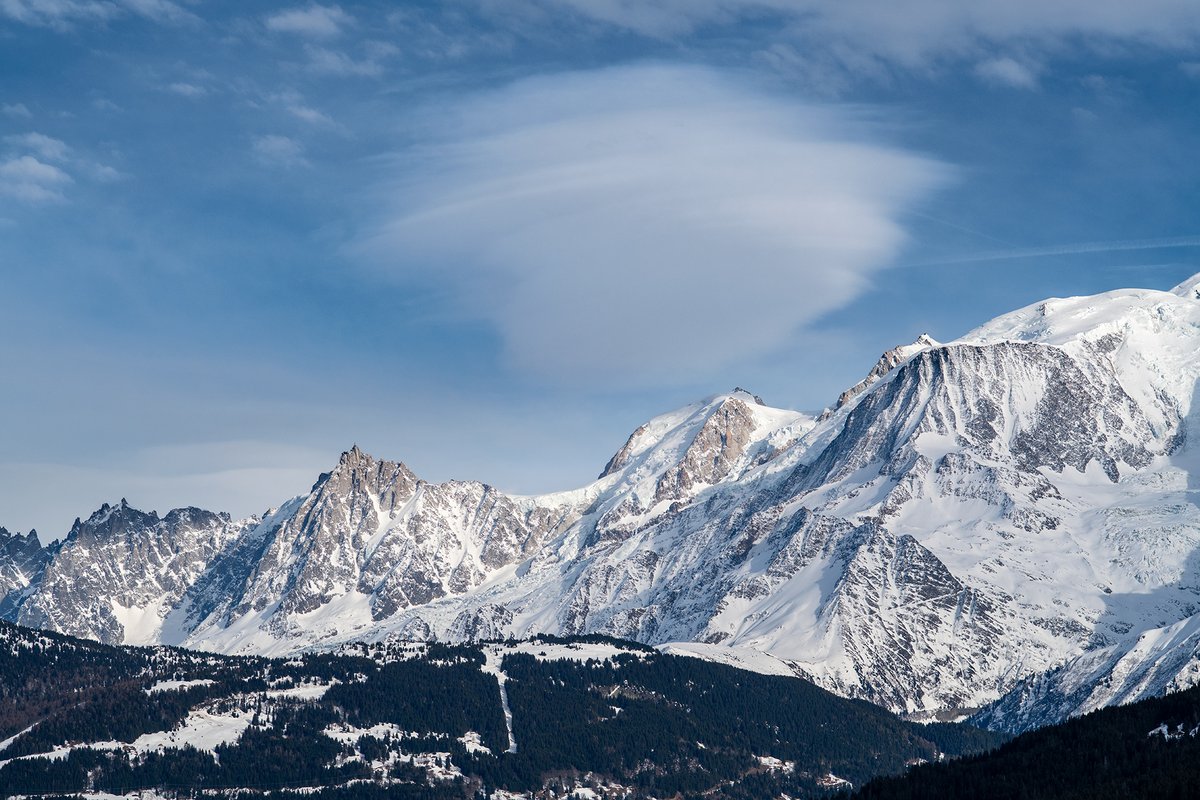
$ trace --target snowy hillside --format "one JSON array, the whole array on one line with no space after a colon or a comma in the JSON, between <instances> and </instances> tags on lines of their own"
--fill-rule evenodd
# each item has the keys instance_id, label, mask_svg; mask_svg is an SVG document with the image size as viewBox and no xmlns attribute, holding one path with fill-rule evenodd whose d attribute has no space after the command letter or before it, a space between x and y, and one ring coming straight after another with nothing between
<instances>
[{"instance_id":1,"label":"snowy hillside","mask_svg":"<svg viewBox=\"0 0 1200 800\"><path fill-rule=\"evenodd\" d=\"M962 725L923 726L903 721L881 709L836 697L801 679L754 675L738 669L665 655L642 645L608 639L545 639L482 646L348 645L333 653L274 659L243 659L174 649L110 647L0 623L0 796L230 797L410 798L452 800L483 796L513 800L677 797L684 792L729 797L822 797L831 775L859 784L879 775L900 773L907 762L979 752L1004 738Z\"/></svg>"},{"instance_id":2,"label":"snowy hillside","mask_svg":"<svg viewBox=\"0 0 1200 800\"><path fill-rule=\"evenodd\" d=\"M1087 651L1052 670L1024 679L997 701L972 717L972 722L993 729L1013 733L1023 732L1113 705L1122 705L1188 688L1200 684L1200 616L1192 616L1171 625L1142 632L1131 641Z\"/></svg>"},{"instance_id":3,"label":"snowy hillside","mask_svg":"<svg viewBox=\"0 0 1200 800\"><path fill-rule=\"evenodd\" d=\"M1171 292L1132 290L1038 303L991 321L959 340L942 345L928 336L888 352L820 418L770 407L740 389L656 418L637 428L593 483L574 491L534 497L514 497L477 482L426 483L400 463L375 459L353 447L308 493L257 519L238 522L188 509L157 520L121 506L102 510L45 553L35 573L14 578L5 606L11 619L113 642L158 641L232 653L280 654L358 639L474 639L596 632L657 644L692 642L699 652L809 676L827 688L915 714L955 714L990 704L1031 677L1078 658L1090 680L1106 681L1146 631L1174 626L1200 612L1200 407L1193 403L1200 374L1200 282L1200 275ZM1190 681L1189 652L1171 657L1180 684Z\"/></svg>"}]
</instances>

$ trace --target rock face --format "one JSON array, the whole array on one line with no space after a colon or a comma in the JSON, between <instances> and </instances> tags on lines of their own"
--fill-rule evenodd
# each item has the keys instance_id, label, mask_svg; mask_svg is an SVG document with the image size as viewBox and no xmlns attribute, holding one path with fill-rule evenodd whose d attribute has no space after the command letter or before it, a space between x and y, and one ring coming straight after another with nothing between
<instances>
[{"instance_id":1,"label":"rock face","mask_svg":"<svg viewBox=\"0 0 1200 800\"><path fill-rule=\"evenodd\" d=\"M85 521L77 521L65 539L45 549L42 566L8 616L17 623L114 644L151 644L164 638L163 621L189 588L205 573L212 559L245 531L251 522L234 522L227 516L193 508L175 509L163 517L131 508L124 500L115 506L104 505Z\"/></svg>"},{"instance_id":2,"label":"rock face","mask_svg":"<svg viewBox=\"0 0 1200 800\"><path fill-rule=\"evenodd\" d=\"M23 535L11 532L0 526L0 593L5 597L19 595L29 584L31 579L38 574L46 560L47 551L43 549L35 530ZM0 613L4 612L0 606Z\"/></svg>"},{"instance_id":3,"label":"rock face","mask_svg":"<svg viewBox=\"0 0 1200 800\"><path fill-rule=\"evenodd\" d=\"M998 700L974 715L970 721L983 727L1013 733L1020 733L1093 711L1106 706L1130 703L1190 687L1200 683L1200 616L1192 616L1171 625L1142 632L1135 638L1117 644L1088 651L1047 672L1025 678Z\"/></svg>"},{"instance_id":4,"label":"rock face","mask_svg":"<svg viewBox=\"0 0 1200 800\"><path fill-rule=\"evenodd\" d=\"M927 337L889 352L821 418L770 408L740 389L650 420L631 435L594 483L573 492L518 498L476 482L425 483L401 463L377 460L353 448L304 495L259 518L240 522L190 509L160 519L122 506L102 509L65 539L9 570L7 618L109 641L160 641L228 652L282 653L355 639L388 637L460 639L597 632L653 643L687 641L768 653L830 689L915 714L959 713L987 706L978 719L1012 729L1195 681L1199 672L1193 630L1200 607L1200 407L1194 401L1200 374L1200 276L1172 292L1126 291L1040 303L996 319L956 342L942 345Z\"/></svg>"},{"instance_id":5,"label":"rock face","mask_svg":"<svg viewBox=\"0 0 1200 800\"><path fill-rule=\"evenodd\" d=\"M182 628L191 632L185 642L236 649L245 641L278 640L270 649L293 643L296 647L366 629L407 609L448 597L465 595L499 571L512 568L538 550L551 534L579 514L572 504L511 497L478 482L425 483L401 463L376 460L355 447L343 454L335 468L320 478L309 493L268 515L220 559L189 593L181 607Z\"/></svg>"},{"instance_id":6,"label":"rock face","mask_svg":"<svg viewBox=\"0 0 1200 800\"><path fill-rule=\"evenodd\" d=\"M928 349L937 347L939 343L927 334L923 334L911 344L898 346L883 353L878 361L863 380L846 390L840 395L835 406L835 410L842 408L872 385L885 376L893 369L913 356Z\"/></svg>"}]
</instances>

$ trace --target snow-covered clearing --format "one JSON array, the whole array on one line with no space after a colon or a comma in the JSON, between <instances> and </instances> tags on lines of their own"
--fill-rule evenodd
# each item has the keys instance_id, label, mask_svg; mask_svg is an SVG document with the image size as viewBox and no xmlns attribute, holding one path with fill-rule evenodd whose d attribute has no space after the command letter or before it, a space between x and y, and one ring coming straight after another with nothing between
<instances>
[{"instance_id":1,"label":"snow-covered clearing","mask_svg":"<svg viewBox=\"0 0 1200 800\"><path fill-rule=\"evenodd\" d=\"M506 687L507 677L501 668L504 652L503 648L489 646L484 648L486 663L481 669L485 673L494 675L497 679L508 739L508 748L505 752L512 753L517 753L517 744L513 731L513 717L509 703Z\"/></svg>"},{"instance_id":2,"label":"snow-covered clearing","mask_svg":"<svg viewBox=\"0 0 1200 800\"><path fill-rule=\"evenodd\" d=\"M169 680L159 681L144 691L148 694L154 694L159 692L174 691L180 691L195 687L213 685L214 681L210 679L198 679L196 680Z\"/></svg>"},{"instance_id":3,"label":"snow-covered clearing","mask_svg":"<svg viewBox=\"0 0 1200 800\"><path fill-rule=\"evenodd\" d=\"M12 761L36 758L59 760L65 758L75 749L87 748L99 750L122 750L139 755L146 753L179 748L188 745L203 751L214 752L219 745L235 743L250 725L254 712L236 710L230 713L220 714L207 709L196 709L189 713L180 727L172 730L144 734L132 742L107 741L65 745L46 752L21 756L0 762L0 768Z\"/></svg>"}]
</instances>

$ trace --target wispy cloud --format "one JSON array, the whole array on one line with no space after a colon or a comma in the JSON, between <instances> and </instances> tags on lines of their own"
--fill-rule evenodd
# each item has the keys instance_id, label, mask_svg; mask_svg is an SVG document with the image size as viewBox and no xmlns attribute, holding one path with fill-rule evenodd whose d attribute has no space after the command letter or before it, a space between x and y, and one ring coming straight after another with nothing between
<instances>
[{"instance_id":1,"label":"wispy cloud","mask_svg":"<svg viewBox=\"0 0 1200 800\"><path fill-rule=\"evenodd\" d=\"M39 132L3 136L3 142L8 148L8 159L0 167L0 193L33 204L60 202L66 199L65 189L78 178L108 183L126 177L113 167L99 163L81 155L63 141Z\"/></svg>"},{"instance_id":2,"label":"wispy cloud","mask_svg":"<svg viewBox=\"0 0 1200 800\"><path fill-rule=\"evenodd\" d=\"M0 112L9 117L18 118L23 118L28 119L32 117L30 110L22 103L16 103L14 104L6 104L0 105Z\"/></svg>"},{"instance_id":3,"label":"wispy cloud","mask_svg":"<svg viewBox=\"0 0 1200 800\"><path fill-rule=\"evenodd\" d=\"M185 82L173 82L166 87L169 92L185 97L194 98L200 97L208 94L208 88L193 83Z\"/></svg>"},{"instance_id":4,"label":"wispy cloud","mask_svg":"<svg viewBox=\"0 0 1200 800\"><path fill-rule=\"evenodd\" d=\"M94 162L85 162L81 167L86 176L97 182L104 183L111 183L125 179L128 176L111 166Z\"/></svg>"},{"instance_id":5,"label":"wispy cloud","mask_svg":"<svg viewBox=\"0 0 1200 800\"><path fill-rule=\"evenodd\" d=\"M340 35L344 28L353 24L353 18L338 6L323 6L314 4L303 8L296 8L277 12L267 17L265 23L268 30L314 38L330 38Z\"/></svg>"},{"instance_id":6,"label":"wispy cloud","mask_svg":"<svg viewBox=\"0 0 1200 800\"><path fill-rule=\"evenodd\" d=\"M307 166L308 162L304 156L304 148L301 143L289 137L275 134L258 136L253 140L252 149L255 156L261 163L273 166L289 167Z\"/></svg>"},{"instance_id":7,"label":"wispy cloud","mask_svg":"<svg viewBox=\"0 0 1200 800\"><path fill-rule=\"evenodd\" d=\"M58 161L64 160L68 155L70 148L62 141L38 132L30 132L23 134L5 136L4 140L6 144L28 150L47 160Z\"/></svg>"},{"instance_id":8,"label":"wispy cloud","mask_svg":"<svg viewBox=\"0 0 1200 800\"><path fill-rule=\"evenodd\" d=\"M676 380L777 346L802 325L854 298L892 258L906 236L895 218L949 177L946 167L871 141L866 120L781 99L703 69L642 66L534 79L432 113L425 145L396 161L394 178L378 192L384 211L357 246L388 274L403 280L428 279L431 271L457 294L463 310L495 325L515 366L562 380Z\"/></svg>"},{"instance_id":9,"label":"wispy cloud","mask_svg":"<svg viewBox=\"0 0 1200 800\"><path fill-rule=\"evenodd\" d=\"M337 125L329 116L318 110L302 104L289 104L284 107L290 114L300 120L313 125L328 126L332 126Z\"/></svg>"},{"instance_id":10,"label":"wispy cloud","mask_svg":"<svg viewBox=\"0 0 1200 800\"><path fill-rule=\"evenodd\" d=\"M334 128L342 128L339 124L327 114L309 105L301 94L293 90L289 90L275 95L270 95L269 99L280 104L289 115L306 123L317 127Z\"/></svg>"},{"instance_id":11,"label":"wispy cloud","mask_svg":"<svg viewBox=\"0 0 1200 800\"><path fill-rule=\"evenodd\" d=\"M968 3L943 0L895 0L886 4L871 0L682 0L533 0L534 6L560 22L563 12L661 39L679 38L702 28L775 15L779 27L787 29L793 38L822 43L843 42L863 52L876 54L901 64L918 64L932 57L974 52L981 43L999 44L1017 39L1043 42L1091 37L1146 42L1169 46L1193 46L1200 35L1200 18L1191 0L1146 0L1136 4L1121 0L976 0ZM498 18L529 19L529 0L491 0L483 5Z\"/></svg>"},{"instance_id":12,"label":"wispy cloud","mask_svg":"<svg viewBox=\"0 0 1200 800\"><path fill-rule=\"evenodd\" d=\"M985 60L976 65L975 74L987 82L997 85L1020 89L1036 89L1038 85L1037 73L1029 66L1009 57L1001 57Z\"/></svg>"},{"instance_id":13,"label":"wispy cloud","mask_svg":"<svg viewBox=\"0 0 1200 800\"><path fill-rule=\"evenodd\" d=\"M168 0L0 0L0 15L28 25L64 29L80 23L104 22L130 14L165 23L197 22L199 18L179 5Z\"/></svg>"},{"instance_id":14,"label":"wispy cloud","mask_svg":"<svg viewBox=\"0 0 1200 800\"><path fill-rule=\"evenodd\" d=\"M1200 247L1200 236L1167 237L1066 243L1031 247L1017 247L972 253L921 263L928 265L959 264L1046 257L1078 255L1097 253Z\"/></svg>"},{"instance_id":15,"label":"wispy cloud","mask_svg":"<svg viewBox=\"0 0 1200 800\"><path fill-rule=\"evenodd\" d=\"M24 155L0 162L0 193L13 197L21 201L36 204L65 201L64 188L73 182L71 177L59 167L43 162L30 155Z\"/></svg>"},{"instance_id":16,"label":"wispy cloud","mask_svg":"<svg viewBox=\"0 0 1200 800\"><path fill-rule=\"evenodd\" d=\"M198 22L199 18L178 4L167 0L117 0L121 5L131 11L147 18L163 22Z\"/></svg>"},{"instance_id":17,"label":"wispy cloud","mask_svg":"<svg viewBox=\"0 0 1200 800\"><path fill-rule=\"evenodd\" d=\"M382 74L387 60L399 52L398 48L386 42L373 41L365 43L361 57L354 57L342 51L313 45L306 45L304 49L307 59L307 67L311 72L339 76L357 76L374 77Z\"/></svg>"},{"instance_id":18,"label":"wispy cloud","mask_svg":"<svg viewBox=\"0 0 1200 800\"><path fill-rule=\"evenodd\" d=\"M119 7L112 3L95 0L0 0L0 14L22 23L35 26L63 26L74 22L106 20L121 13Z\"/></svg>"}]
</instances>

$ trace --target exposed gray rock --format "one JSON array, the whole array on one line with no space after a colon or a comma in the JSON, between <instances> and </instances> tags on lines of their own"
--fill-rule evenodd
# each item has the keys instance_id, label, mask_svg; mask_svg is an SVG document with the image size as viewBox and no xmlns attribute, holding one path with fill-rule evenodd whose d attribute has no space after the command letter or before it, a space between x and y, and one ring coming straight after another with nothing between
<instances>
[{"instance_id":1,"label":"exposed gray rock","mask_svg":"<svg viewBox=\"0 0 1200 800\"><path fill-rule=\"evenodd\" d=\"M157 514L138 511L122 500L117 505L104 505L85 521L77 520L67 537L49 548L44 563L31 585L6 615L13 622L113 644L159 642L164 619L207 569L212 559L240 536L250 523L233 521L227 516L193 508L174 509L161 518Z\"/></svg>"},{"instance_id":2,"label":"exposed gray rock","mask_svg":"<svg viewBox=\"0 0 1200 800\"><path fill-rule=\"evenodd\" d=\"M914 714L945 713L1000 701L988 718L1011 726L1192 681L1200 674L1190 637L1175 630L1171 652L1142 657L1158 634L1200 613L1200 511L1196 502L1200 417L1200 307L1192 296L1195 281L1174 293L1128 292L1044 302L995 320L957 343L942 346L927 337L889 352L820 419L766 406L742 390L708 399L641 425L609 462L598 481L574 492L518 498L476 481L424 482L401 463L375 459L354 447L306 493L258 519L239 522L190 508L158 516L107 505L44 552L0 539L0 569L11 619L108 641L157 640L234 652L284 652L388 635L452 640L598 631L654 644L688 640L768 651L828 688Z\"/></svg>"}]
</instances>

